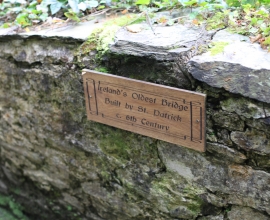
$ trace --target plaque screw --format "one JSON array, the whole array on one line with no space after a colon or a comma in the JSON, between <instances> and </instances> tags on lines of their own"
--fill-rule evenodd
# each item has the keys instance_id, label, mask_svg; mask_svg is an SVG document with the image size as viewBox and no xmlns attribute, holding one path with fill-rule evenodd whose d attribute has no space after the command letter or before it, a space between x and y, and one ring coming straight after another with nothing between
<instances>
[{"instance_id":1,"label":"plaque screw","mask_svg":"<svg viewBox=\"0 0 270 220\"><path fill-rule=\"evenodd\" d=\"M199 123L201 121L197 119L196 122L197 123Z\"/></svg>"}]
</instances>

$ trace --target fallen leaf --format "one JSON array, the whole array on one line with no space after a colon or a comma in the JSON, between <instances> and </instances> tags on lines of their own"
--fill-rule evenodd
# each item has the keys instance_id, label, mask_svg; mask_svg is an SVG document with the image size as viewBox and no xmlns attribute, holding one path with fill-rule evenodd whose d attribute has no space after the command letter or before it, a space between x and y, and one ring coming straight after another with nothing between
<instances>
[{"instance_id":1,"label":"fallen leaf","mask_svg":"<svg viewBox=\"0 0 270 220\"><path fill-rule=\"evenodd\" d=\"M26 31L24 32L30 32L30 30L27 26L24 30Z\"/></svg>"},{"instance_id":2,"label":"fallen leaf","mask_svg":"<svg viewBox=\"0 0 270 220\"><path fill-rule=\"evenodd\" d=\"M197 19L193 19L192 22L194 25L199 25L199 21Z\"/></svg>"},{"instance_id":3,"label":"fallen leaf","mask_svg":"<svg viewBox=\"0 0 270 220\"><path fill-rule=\"evenodd\" d=\"M128 10L126 9L120 12L123 14L129 13L128 12Z\"/></svg>"},{"instance_id":4,"label":"fallen leaf","mask_svg":"<svg viewBox=\"0 0 270 220\"><path fill-rule=\"evenodd\" d=\"M263 37L258 40L261 45L265 40L265 37Z\"/></svg>"},{"instance_id":5,"label":"fallen leaf","mask_svg":"<svg viewBox=\"0 0 270 220\"><path fill-rule=\"evenodd\" d=\"M57 23L66 22L64 20L54 17L51 22L53 23Z\"/></svg>"},{"instance_id":6,"label":"fallen leaf","mask_svg":"<svg viewBox=\"0 0 270 220\"><path fill-rule=\"evenodd\" d=\"M266 48L267 50L267 46L265 43L264 45L265 37L263 37L258 40L258 41L260 44L261 48L265 50Z\"/></svg>"},{"instance_id":7,"label":"fallen leaf","mask_svg":"<svg viewBox=\"0 0 270 220\"><path fill-rule=\"evenodd\" d=\"M142 26L139 24L134 24L132 25L126 26L126 28L129 32L133 33L137 33L142 31Z\"/></svg>"},{"instance_id":8,"label":"fallen leaf","mask_svg":"<svg viewBox=\"0 0 270 220\"><path fill-rule=\"evenodd\" d=\"M157 21L158 23L162 23L163 24L167 23L168 19L167 18L163 16L164 17L160 17Z\"/></svg>"},{"instance_id":9,"label":"fallen leaf","mask_svg":"<svg viewBox=\"0 0 270 220\"><path fill-rule=\"evenodd\" d=\"M250 38L251 43L254 43L258 41L258 40L262 38L262 36L263 35L259 34L258 35L254 37L250 36L249 38Z\"/></svg>"}]
</instances>

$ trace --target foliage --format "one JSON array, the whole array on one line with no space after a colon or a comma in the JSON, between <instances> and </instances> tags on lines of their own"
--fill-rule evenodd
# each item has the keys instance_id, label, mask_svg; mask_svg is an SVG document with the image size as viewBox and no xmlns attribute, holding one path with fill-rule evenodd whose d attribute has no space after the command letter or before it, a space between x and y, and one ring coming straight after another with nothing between
<instances>
[{"instance_id":1,"label":"foliage","mask_svg":"<svg viewBox=\"0 0 270 220\"><path fill-rule=\"evenodd\" d=\"M109 9L126 8L125 13L130 9L149 13L164 10L168 10L185 7L190 8L190 12L186 19L187 23L191 21L193 25L199 25L206 24L206 29L220 29L228 27L233 32L248 35L256 36L260 34L261 36L257 41L261 43L262 47L269 49L270 23L269 7L270 0L182 0L34 0L30 1L22 0L4 0L0 5L0 17L7 22L0 24L3 28L7 28L14 24L23 28L29 26L41 23L55 16L61 18L66 18L76 22L80 22L80 18L88 14L100 10ZM165 25L173 25L181 20L169 20L164 18L154 20ZM109 35L113 34L110 31Z\"/></svg>"},{"instance_id":2,"label":"foliage","mask_svg":"<svg viewBox=\"0 0 270 220\"><path fill-rule=\"evenodd\" d=\"M242 1L236 0L228 0L226 1L229 6L239 7L245 5L249 4L254 6L258 5L265 4L269 3L269 0L240 0Z\"/></svg>"},{"instance_id":3,"label":"foliage","mask_svg":"<svg viewBox=\"0 0 270 220\"><path fill-rule=\"evenodd\" d=\"M124 7L128 9L135 6L145 11L146 5L148 10L156 11L159 10L170 9L184 7L194 8L195 7L199 9L198 12L207 12L232 6L237 7L241 5L243 6L248 4L256 7L269 3L269 0L227 0L226 2L222 0L34 0L30 1L22 0L4 0L0 5L0 17L5 16L12 19L15 16L15 24L24 27L38 23L42 21L44 22L49 16L55 16L60 13L60 17L63 13L67 17L78 22L78 15L82 16L89 13L109 7L114 8ZM6 23L3 27L9 27Z\"/></svg>"},{"instance_id":4,"label":"foliage","mask_svg":"<svg viewBox=\"0 0 270 220\"><path fill-rule=\"evenodd\" d=\"M76 13L70 9L69 10L69 11L64 13L64 14L67 18L72 20L76 22L80 22L80 20Z\"/></svg>"},{"instance_id":5,"label":"foliage","mask_svg":"<svg viewBox=\"0 0 270 220\"><path fill-rule=\"evenodd\" d=\"M268 40L270 35L270 15L269 11L262 7L257 9L254 8L249 4L241 6L243 7L234 10L228 9L218 12L213 16L207 19L206 18L207 26L207 30L216 29L220 29L228 27L229 31L240 34L250 36L251 40L253 43L258 41L264 49L269 48Z\"/></svg>"},{"instance_id":6,"label":"foliage","mask_svg":"<svg viewBox=\"0 0 270 220\"><path fill-rule=\"evenodd\" d=\"M7 207L12 211L13 215L22 220L27 220L28 218L24 215L22 211L23 209L20 205L16 203L12 197L8 196L6 196L0 195L0 205L3 206Z\"/></svg>"}]
</instances>

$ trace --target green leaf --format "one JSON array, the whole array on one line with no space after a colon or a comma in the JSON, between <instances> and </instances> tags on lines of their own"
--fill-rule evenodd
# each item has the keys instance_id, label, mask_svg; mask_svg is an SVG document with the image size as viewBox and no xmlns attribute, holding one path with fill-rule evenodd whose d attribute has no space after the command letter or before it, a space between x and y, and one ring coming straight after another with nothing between
<instances>
[{"instance_id":1,"label":"green leaf","mask_svg":"<svg viewBox=\"0 0 270 220\"><path fill-rule=\"evenodd\" d=\"M103 5L101 5L96 9L101 10L105 8L105 6Z\"/></svg>"},{"instance_id":2,"label":"green leaf","mask_svg":"<svg viewBox=\"0 0 270 220\"><path fill-rule=\"evenodd\" d=\"M265 35L269 35L270 33L270 25L269 27L263 28L262 31L263 31Z\"/></svg>"},{"instance_id":3,"label":"green leaf","mask_svg":"<svg viewBox=\"0 0 270 220\"><path fill-rule=\"evenodd\" d=\"M170 26L174 25L174 21L175 20L171 19L169 21L168 19L167 25Z\"/></svg>"},{"instance_id":4,"label":"green leaf","mask_svg":"<svg viewBox=\"0 0 270 220\"><path fill-rule=\"evenodd\" d=\"M201 7L205 7L209 4L206 2L202 2L198 5Z\"/></svg>"},{"instance_id":5,"label":"green leaf","mask_svg":"<svg viewBox=\"0 0 270 220\"><path fill-rule=\"evenodd\" d=\"M191 12L193 13L189 13L189 18L191 19L195 19L197 17L198 13L199 12Z\"/></svg>"},{"instance_id":6,"label":"green leaf","mask_svg":"<svg viewBox=\"0 0 270 220\"><path fill-rule=\"evenodd\" d=\"M28 13L21 13L17 15L16 19L28 18L26 17L28 17Z\"/></svg>"},{"instance_id":7,"label":"green leaf","mask_svg":"<svg viewBox=\"0 0 270 220\"><path fill-rule=\"evenodd\" d=\"M81 4L80 2L78 6L80 10L85 11L87 9L87 5L83 2L81 2Z\"/></svg>"},{"instance_id":8,"label":"green leaf","mask_svg":"<svg viewBox=\"0 0 270 220\"><path fill-rule=\"evenodd\" d=\"M134 4L141 5L146 5L150 4L150 0L139 0Z\"/></svg>"},{"instance_id":9,"label":"green leaf","mask_svg":"<svg viewBox=\"0 0 270 220\"><path fill-rule=\"evenodd\" d=\"M47 13L48 12L48 8L46 4L42 2L41 4L36 6L36 8L39 12L40 11L44 13Z\"/></svg>"},{"instance_id":10,"label":"green leaf","mask_svg":"<svg viewBox=\"0 0 270 220\"><path fill-rule=\"evenodd\" d=\"M22 11L23 9L23 7L19 6L17 7L13 7L9 10L16 13L17 13Z\"/></svg>"},{"instance_id":11,"label":"green leaf","mask_svg":"<svg viewBox=\"0 0 270 220\"><path fill-rule=\"evenodd\" d=\"M77 17L76 13L71 10L69 10L69 12L64 13L65 16L70 19L77 22L80 22L80 20L78 16Z\"/></svg>"},{"instance_id":12,"label":"green leaf","mask_svg":"<svg viewBox=\"0 0 270 220\"><path fill-rule=\"evenodd\" d=\"M90 0L92 1L85 1L85 2L89 9L90 8L94 8L98 6L99 5L98 1L94 0Z\"/></svg>"},{"instance_id":13,"label":"green leaf","mask_svg":"<svg viewBox=\"0 0 270 220\"><path fill-rule=\"evenodd\" d=\"M47 17L48 19L48 13L42 13L39 17L39 19L43 21L43 22L46 21Z\"/></svg>"},{"instance_id":14,"label":"green leaf","mask_svg":"<svg viewBox=\"0 0 270 220\"><path fill-rule=\"evenodd\" d=\"M38 19L38 16L35 14L29 14L28 18L32 20L37 19Z\"/></svg>"},{"instance_id":15,"label":"green leaf","mask_svg":"<svg viewBox=\"0 0 270 220\"><path fill-rule=\"evenodd\" d=\"M270 45L270 37L267 37L266 39L265 37L265 41L262 43L265 45Z\"/></svg>"},{"instance_id":16,"label":"green leaf","mask_svg":"<svg viewBox=\"0 0 270 220\"><path fill-rule=\"evenodd\" d=\"M191 6L197 3L199 1L195 0L191 0L186 2L183 4L186 6Z\"/></svg>"},{"instance_id":17,"label":"green leaf","mask_svg":"<svg viewBox=\"0 0 270 220\"><path fill-rule=\"evenodd\" d=\"M263 29L265 29L267 27L266 22L265 24L264 22L260 24L260 28Z\"/></svg>"},{"instance_id":18,"label":"green leaf","mask_svg":"<svg viewBox=\"0 0 270 220\"><path fill-rule=\"evenodd\" d=\"M249 29L249 32L254 34L258 32L258 29L254 27L253 27Z\"/></svg>"},{"instance_id":19,"label":"green leaf","mask_svg":"<svg viewBox=\"0 0 270 220\"><path fill-rule=\"evenodd\" d=\"M162 8L162 4L160 2L154 1L153 4L154 4L160 8Z\"/></svg>"},{"instance_id":20,"label":"green leaf","mask_svg":"<svg viewBox=\"0 0 270 220\"><path fill-rule=\"evenodd\" d=\"M20 26L25 27L31 25L31 24L28 19L28 14L26 13L21 13L16 17L16 21Z\"/></svg>"},{"instance_id":21,"label":"green leaf","mask_svg":"<svg viewBox=\"0 0 270 220\"><path fill-rule=\"evenodd\" d=\"M64 3L58 2L54 4L52 4L50 5L50 9L52 14L53 15L58 12L61 8L63 4Z\"/></svg>"},{"instance_id":22,"label":"green leaf","mask_svg":"<svg viewBox=\"0 0 270 220\"><path fill-rule=\"evenodd\" d=\"M55 4L60 1L54 0L43 0L41 4L46 5L47 6L48 5Z\"/></svg>"},{"instance_id":23,"label":"green leaf","mask_svg":"<svg viewBox=\"0 0 270 220\"><path fill-rule=\"evenodd\" d=\"M31 9L31 13L35 14L39 14L40 12L37 10L33 9L32 11Z\"/></svg>"},{"instance_id":24,"label":"green leaf","mask_svg":"<svg viewBox=\"0 0 270 220\"><path fill-rule=\"evenodd\" d=\"M79 9L78 5L79 1L77 0L68 0L69 5L71 8L73 12L78 13L79 13Z\"/></svg>"},{"instance_id":25,"label":"green leaf","mask_svg":"<svg viewBox=\"0 0 270 220\"><path fill-rule=\"evenodd\" d=\"M29 5L29 7L34 7L39 3L36 1L32 1Z\"/></svg>"},{"instance_id":26,"label":"green leaf","mask_svg":"<svg viewBox=\"0 0 270 220\"><path fill-rule=\"evenodd\" d=\"M2 24L0 28L9 28L11 26L10 23L6 23Z\"/></svg>"},{"instance_id":27,"label":"green leaf","mask_svg":"<svg viewBox=\"0 0 270 220\"><path fill-rule=\"evenodd\" d=\"M254 18L251 18L251 25L257 24L258 19L256 17L252 17Z\"/></svg>"}]
</instances>

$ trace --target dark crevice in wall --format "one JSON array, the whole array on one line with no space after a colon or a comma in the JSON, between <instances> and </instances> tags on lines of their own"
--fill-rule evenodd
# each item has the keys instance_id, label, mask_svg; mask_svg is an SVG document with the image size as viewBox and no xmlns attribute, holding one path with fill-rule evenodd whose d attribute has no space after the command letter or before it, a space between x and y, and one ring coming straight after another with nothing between
<instances>
[{"instance_id":1,"label":"dark crevice in wall","mask_svg":"<svg viewBox=\"0 0 270 220\"><path fill-rule=\"evenodd\" d=\"M10 56L6 59L6 60L16 65L16 67L25 69L29 69L42 66L42 62L40 62L38 61L30 64L30 63L22 61L17 61L14 57Z\"/></svg>"},{"instance_id":2,"label":"dark crevice in wall","mask_svg":"<svg viewBox=\"0 0 270 220\"><path fill-rule=\"evenodd\" d=\"M157 142L158 142L160 141L156 140L156 145L157 155L160 161L159 168L159 170L153 174L166 173L167 171L167 169L165 163L164 163L159 151L157 144Z\"/></svg>"}]
</instances>

